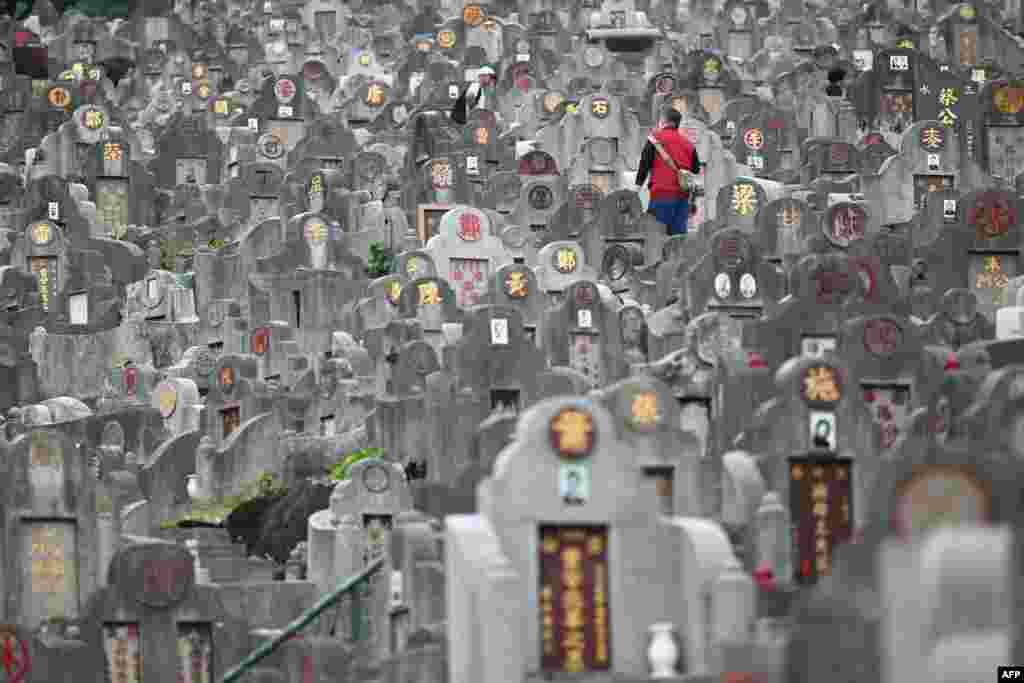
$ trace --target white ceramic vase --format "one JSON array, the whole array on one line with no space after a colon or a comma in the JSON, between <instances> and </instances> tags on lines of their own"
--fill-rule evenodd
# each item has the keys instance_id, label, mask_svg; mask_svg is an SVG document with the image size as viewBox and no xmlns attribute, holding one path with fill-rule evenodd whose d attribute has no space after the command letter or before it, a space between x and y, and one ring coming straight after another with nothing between
<instances>
[{"instance_id":1,"label":"white ceramic vase","mask_svg":"<svg viewBox=\"0 0 1024 683\"><path fill-rule=\"evenodd\" d=\"M678 676L676 668L679 657L679 650L674 635L674 625L670 623L656 623L649 627L650 641L647 651L647 655L651 670L651 679L670 679Z\"/></svg>"}]
</instances>

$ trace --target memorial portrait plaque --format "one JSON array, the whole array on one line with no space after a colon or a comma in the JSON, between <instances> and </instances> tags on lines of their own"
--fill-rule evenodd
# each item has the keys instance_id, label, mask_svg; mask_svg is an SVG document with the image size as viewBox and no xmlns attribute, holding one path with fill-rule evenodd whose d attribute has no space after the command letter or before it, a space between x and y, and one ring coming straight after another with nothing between
<instances>
[{"instance_id":1,"label":"memorial portrait plaque","mask_svg":"<svg viewBox=\"0 0 1024 683\"><path fill-rule=\"evenodd\" d=\"M79 614L77 536L75 522L26 520L22 522L23 558L27 558L27 575L23 584L22 604L23 624L34 628L47 619L55 617L75 619Z\"/></svg>"},{"instance_id":2,"label":"memorial portrait plaque","mask_svg":"<svg viewBox=\"0 0 1024 683\"><path fill-rule=\"evenodd\" d=\"M543 211L551 208L554 202L554 196L550 188L545 185L535 185L530 190L528 194L528 203L534 210Z\"/></svg>"},{"instance_id":3,"label":"memorial portrait plaque","mask_svg":"<svg viewBox=\"0 0 1024 683\"><path fill-rule=\"evenodd\" d=\"M108 623L103 625L103 633L104 649L109 670L109 682L114 683L142 683L142 659L138 623Z\"/></svg>"},{"instance_id":4,"label":"memorial portrait plaque","mask_svg":"<svg viewBox=\"0 0 1024 683\"><path fill-rule=\"evenodd\" d=\"M484 259L449 258L450 273L449 280L456 294L456 302L458 306L464 308L480 304L486 294L490 268L490 260Z\"/></svg>"},{"instance_id":5,"label":"memorial portrait plaque","mask_svg":"<svg viewBox=\"0 0 1024 683\"><path fill-rule=\"evenodd\" d=\"M830 574L834 547L850 540L853 529L852 500L852 460L845 458L800 457L790 459L790 504L795 524L795 542L798 559L795 580L802 585L814 584L820 577Z\"/></svg>"},{"instance_id":6,"label":"memorial portrait plaque","mask_svg":"<svg viewBox=\"0 0 1024 683\"><path fill-rule=\"evenodd\" d=\"M591 671L607 671L611 669L609 594L608 529L603 526L586 526L576 527L545 525L539 528L540 551L539 588L541 647L541 665L545 672L581 673Z\"/></svg>"},{"instance_id":7,"label":"memorial portrait plaque","mask_svg":"<svg viewBox=\"0 0 1024 683\"><path fill-rule=\"evenodd\" d=\"M553 264L557 272L565 275L573 273L577 269L578 263L576 250L571 247L563 247L556 250L553 256Z\"/></svg>"},{"instance_id":8,"label":"memorial portrait plaque","mask_svg":"<svg viewBox=\"0 0 1024 683\"><path fill-rule=\"evenodd\" d=\"M894 530L906 539L923 537L925 533L938 527L947 526L975 525L984 526L991 522L992 495L988 488L964 467L931 464L926 466L898 486L893 519Z\"/></svg>"}]
</instances>

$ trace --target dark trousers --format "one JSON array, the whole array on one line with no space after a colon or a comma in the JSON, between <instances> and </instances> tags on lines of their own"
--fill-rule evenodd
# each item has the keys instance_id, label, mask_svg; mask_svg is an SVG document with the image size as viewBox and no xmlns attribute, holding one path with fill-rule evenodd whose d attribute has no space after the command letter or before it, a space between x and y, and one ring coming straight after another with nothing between
<instances>
[{"instance_id":1,"label":"dark trousers","mask_svg":"<svg viewBox=\"0 0 1024 683\"><path fill-rule=\"evenodd\" d=\"M672 199L668 200L650 200L648 210L659 222L667 226L667 235L685 235L687 232L689 212L689 199Z\"/></svg>"}]
</instances>

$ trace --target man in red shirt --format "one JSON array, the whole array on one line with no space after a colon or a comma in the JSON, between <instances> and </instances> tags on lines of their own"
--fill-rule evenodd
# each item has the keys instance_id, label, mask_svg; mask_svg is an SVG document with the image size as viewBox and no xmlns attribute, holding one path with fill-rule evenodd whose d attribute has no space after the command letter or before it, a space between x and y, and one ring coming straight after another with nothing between
<instances>
[{"instance_id":1,"label":"man in red shirt","mask_svg":"<svg viewBox=\"0 0 1024 683\"><path fill-rule=\"evenodd\" d=\"M650 198L648 210L660 222L667 226L669 236L686 234L690 209L690 192L685 192L680 189L677 173L664 162L651 142L647 141L643 150L635 183L639 189L650 176ZM690 170L695 175L700 172L701 164L695 146L678 130L683 116L675 108L667 107L662 113L658 129L653 136L672 159L678 169Z\"/></svg>"}]
</instances>

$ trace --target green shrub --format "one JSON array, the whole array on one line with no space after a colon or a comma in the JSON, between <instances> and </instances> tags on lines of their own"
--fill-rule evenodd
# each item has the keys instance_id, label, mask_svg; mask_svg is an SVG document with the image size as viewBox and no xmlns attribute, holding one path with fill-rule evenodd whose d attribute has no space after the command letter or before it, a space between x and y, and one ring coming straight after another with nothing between
<instances>
[{"instance_id":1,"label":"green shrub","mask_svg":"<svg viewBox=\"0 0 1024 683\"><path fill-rule=\"evenodd\" d=\"M381 242L371 242L369 249L369 263L367 267L367 274L371 277L383 277L393 272L394 266L394 255L392 251Z\"/></svg>"}]
</instances>

